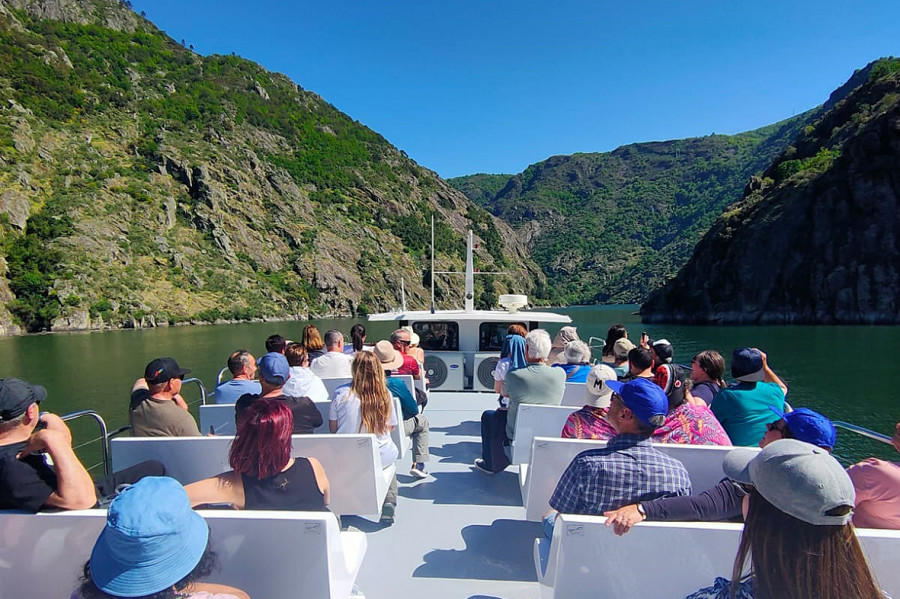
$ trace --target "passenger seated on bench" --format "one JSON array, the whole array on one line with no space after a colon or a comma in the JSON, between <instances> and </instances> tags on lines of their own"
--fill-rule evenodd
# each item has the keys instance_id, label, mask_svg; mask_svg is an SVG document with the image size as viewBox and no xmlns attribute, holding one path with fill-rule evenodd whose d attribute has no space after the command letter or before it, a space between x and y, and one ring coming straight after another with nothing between
<instances>
[{"instance_id":1,"label":"passenger seated on bench","mask_svg":"<svg viewBox=\"0 0 900 599\"><path fill-rule=\"evenodd\" d=\"M146 476L159 476L165 474L164 465L154 461L143 462L94 482L72 449L72 437L68 427L57 415L39 412L39 405L47 396L46 388L14 378L0 379L0 509L17 509L37 513L41 508L86 509L95 506L99 499L113 496L120 485L134 483ZM47 464L44 453L52 459L53 467Z\"/></svg>"},{"instance_id":2,"label":"passenger seated on bench","mask_svg":"<svg viewBox=\"0 0 900 599\"><path fill-rule=\"evenodd\" d=\"M404 382L397 378L392 378L390 372L403 364L403 356L395 350L389 341L379 341L374 347L373 353L378 357L385 374L387 387L390 393L400 400L403 419L404 433L411 439L413 452L410 474L421 479L428 477L424 462L429 461L429 422L424 413L420 413L419 406L415 399Z\"/></svg>"},{"instance_id":3,"label":"passenger seated on bench","mask_svg":"<svg viewBox=\"0 0 900 599\"><path fill-rule=\"evenodd\" d=\"M565 361L564 352L566 345L572 341L580 340L577 332L577 328L573 326L563 326L558 332L551 344L546 361L549 366L558 363L562 363Z\"/></svg>"},{"instance_id":4,"label":"passenger seated on bench","mask_svg":"<svg viewBox=\"0 0 900 599\"><path fill-rule=\"evenodd\" d=\"M612 391L604 382L617 380L617 376L613 368L606 364L599 364L592 367L586 379L586 393L585 404L581 409L574 412L569 416L562 430L561 438L594 439L608 439L615 436L616 432L605 418L609 409Z\"/></svg>"},{"instance_id":5,"label":"passenger seated on bench","mask_svg":"<svg viewBox=\"0 0 900 599\"><path fill-rule=\"evenodd\" d=\"M686 400L689 393L689 373L679 365L666 363L656 369L654 382L663 389L668 399L669 410L663 425L656 430L652 437L652 442L702 445L732 445L729 437L710 409L701 400L694 404Z\"/></svg>"},{"instance_id":6,"label":"passenger seated on bench","mask_svg":"<svg viewBox=\"0 0 900 599\"><path fill-rule=\"evenodd\" d=\"M282 336L278 334L272 334L266 339L265 344L266 352L269 353L271 352L284 354L288 341Z\"/></svg>"},{"instance_id":7,"label":"passenger seated on bench","mask_svg":"<svg viewBox=\"0 0 900 599\"><path fill-rule=\"evenodd\" d=\"M320 377L309 368L309 358L306 350L300 343L290 343L285 350L285 356L290 367L290 375L282 390L285 395L295 397L307 397L314 402L328 400L328 392Z\"/></svg>"},{"instance_id":8,"label":"passenger seated on bench","mask_svg":"<svg viewBox=\"0 0 900 599\"><path fill-rule=\"evenodd\" d=\"M215 554L210 547L209 528L204 519L191 508L184 490L178 482L168 477L149 477L126 489L110 503L106 524L94 545L89 561L85 564L82 582L69 599L105 599L115 597L131 597L161 599L251 599L244 591L225 585L198 582L211 574L215 567Z\"/></svg>"},{"instance_id":9,"label":"passenger seated on bench","mask_svg":"<svg viewBox=\"0 0 900 599\"><path fill-rule=\"evenodd\" d=\"M555 368L562 368L566 373L566 383L585 383L588 373L590 370L591 351L588 345L580 340L573 340L567 344L562 355L565 361L561 363L557 362L552 365Z\"/></svg>"},{"instance_id":10,"label":"passenger seated on bench","mask_svg":"<svg viewBox=\"0 0 900 599\"><path fill-rule=\"evenodd\" d=\"M229 463L233 470L185 486L191 505L229 503L238 509L273 510L325 511L329 502L329 483L321 463L315 458L291 457L292 414L286 403L271 399L260 399L251 403L240 415L235 436L229 452Z\"/></svg>"},{"instance_id":11,"label":"passenger seated on bench","mask_svg":"<svg viewBox=\"0 0 900 599\"><path fill-rule=\"evenodd\" d=\"M900 463L891 462L874 458L868 458L848 468L848 473L854 485L856 493L856 504L853 519L854 526L859 527L894 529L900 529ZM893 445L900 453L900 423L897 423L895 432L892 438Z\"/></svg>"},{"instance_id":12,"label":"passenger seated on bench","mask_svg":"<svg viewBox=\"0 0 900 599\"><path fill-rule=\"evenodd\" d=\"M628 375L619 378L624 382L638 378L653 379L653 356L650 349L639 346L630 350L628 354L628 360L629 368Z\"/></svg>"},{"instance_id":13,"label":"passenger seated on bench","mask_svg":"<svg viewBox=\"0 0 900 599\"><path fill-rule=\"evenodd\" d=\"M629 367L628 356L630 351L636 347L628 338L621 338L615 342L612 351L613 361L611 365L619 380L629 376Z\"/></svg>"},{"instance_id":14,"label":"passenger seated on bench","mask_svg":"<svg viewBox=\"0 0 900 599\"><path fill-rule=\"evenodd\" d=\"M604 513L607 518L607 526L612 525L616 534L621 535L629 531L634 524L647 520L654 521L674 520L679 521L708 521L733 520L741 518L741 502L747 491L726 477L715 486L699 494L680 497L665 497L632 504ZM831 452L836 442L836 429L828 418L812 410L799 408L789 413L774 412L782 418L769 424L767 431L759 442L761 449L780 439L790 438L805 442Z\"/></svg>"},{"instance_id":15,"label":"passenger seated on bench","mask_svg":"<svg viewBox=\"0 0 900 599\"><path fill-rule=\"evenodd\" d=\"M332 433L370 433L375 435L379 446L382 468L389 468L396 460L399 454L398 449L391 439L390 433L398 423L398 415L394 413L392 400L387 388L383 369L380 361L374 353L363 351L354 355L352 365L352 383L348 386L338 387L330 408L329 421L329 428ZM386 524L393 524L397 499L397 482L394 476L383 504L381 519Z\"/></svg>"},{"instance_id":16,"label":"passenger seated on bench","mask_svg":"<svg viewBox=\"0 0 900 599\"><path fill-rule=\"evenodd\" d=\"M224 381L216 386L214 394L214 404L234 404L240 396L248 393L253 394L261 393L261 385L256 379L257 366L253 355L245 349L239 349L231 354L227 362L228 369L232 375L232 380Z\"/></svg>"},{"instance_id":17,"label":"passenger seated on bench","mask_svg":"<svg viewBox=\"0 0 900 599\"><path fill-rule=\"evenodd\" d=\"M349 378L351 375L350 365L353 357L344 353L344 346L343 335L339 330L331 329L326 332L324 336L324 341L326 352L310 362L310 370L321 378Z\"/></svg>"},{"instance_id":18,"label":"passenger seated on bench","mask_svg":"<svg viewBox=\"0 0 900 599\"><path fill-rule=\"evenodd\" d=\"M136 437L153 436L201 436L196 422L188 411L188 407L180 393L183 378L190 370L181 369L173 358L164 357L152 360L146 367L144 377L136 380L131 393L129 411L129 423L132 429L132 435Z\"/></svg>"},{"instance_id":19,"label":"passenger seated on bench","mask_svg":"<svg viewBox=\"0 0 900 599\"><path fill-rule=\"evenodd\" d=\"M304 327L301 340L301 343L307 351L309 359L311 363L319 357L325 354L325 349L323 340L319 331L315 325L309 324Z\"/></svg>"},{"instance_id":20,"label":"passenger seated on bench","mask_svg":"<svg viewBox=\"0 0 900 599\"><path fill-rule=\"evenodd\" d=\"M264 355L259 362L258 369L261 386L262 394L246 394L240 397L235 405L236 423L240 417L240 413L253 402L259 399L273 399L284 402L290 409L293 414L293 434L312 434L316 428L322 424L323 420L321 414L313 402L307 397L299 397L286 395L283 391L283 385L290 379L290 368L284 355L275 352L271 352Z\"/></svg>"},{"instance_id":21,"label":"passenger seated on bench","mask_svg":"<svg viewBox=\"0 0 900 599\"><path fill-rule=\"evenodd\" d=\"M503 385L503 394L510 399L508 411L490 410L482 413L482 458L475 461L475 469L492 475L503 470L511 463L504 452L490 451L496 446L497 438L505 444L513 440L516 419L519 405L528 404L559 405L565 390L565 373L560 369L550 367L547 363L551 342L549 335L544 329L534 329L525 337L525 352L526 366L507 373ZM498 425L505 419L505 425L502 431Z\"/></svg>"},{"instance_id":22,"label":"passenger seated on bench","mask_svg":"<svg viewBox=\"0 0 900 599\"><path fill-rule=\"evenodd\" d=\"M627 330L623 324L614 324L609 327L605 341L602 349L601 362L612 366L616 360L616 355L614 351L615 344L621 339L627 339Z\"/></svg>"},{"instance_id":23,"label":"passenger seated on bench","mask_svg":"<svg viewBox=\"0 0 900 599\"><path fill-rule=\"evenodd\" d=\"M544 532L550 538L557 513L596 515L630 502L647 500L670 495L690 495L691 485L688 473L680 461L664 454L651 446L650 435L663 421L668 408L668 401L662 390L650 380L637 379L626 383L611 381L604 382L613 392L607 418L619 434L610 440L607 447L585 451L576 456L561 477L549 501L551 509L544 519Z\"/></svg>"},{"instance_id":24,"label":"passenger seated on bench","mask_svg":"<svg viewBox=\"0 0 900 599\"><path fill-rule=\"evenodd\" d=\"M827 451L797 440L786 439L773 442L758 453L745 448L732 450L726 457L723 466L728 477L741 484L752 486L745 502L745 522L730 582L719 576L712 585L689 595L687 599L738 599L767 598L790 599L827 598L883 599L863 554L851 522L855 496L852 482L842 467Z\"/></svg>"}]
</instances>

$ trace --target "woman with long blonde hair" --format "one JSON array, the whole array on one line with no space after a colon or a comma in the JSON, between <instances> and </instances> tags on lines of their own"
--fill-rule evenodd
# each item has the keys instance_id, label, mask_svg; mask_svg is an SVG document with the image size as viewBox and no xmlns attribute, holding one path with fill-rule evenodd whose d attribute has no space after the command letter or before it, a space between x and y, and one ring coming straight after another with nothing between
<instances>
[{"instance_id":1,"label":"woman with long blonde hair","mask_svg":"<svg viewBox=\"0 0 900 599\"><path fill-rule=\"evenodd\" d=\"M391 438L390 433L398 423L398 415L394 412L392 398L387 388L383 369L380 361L374 353L362 351L355 354L351 366L352 380L350 384L337 388L330 407L329 424L330 432L347 434L368 433L374 434L379 445L382 467L387 468L394 464L398 456L398 449ZM382 521L389 524L393 522L397 493L397 482L394 476L382 510Z\"/></svg>"}]
</instances>

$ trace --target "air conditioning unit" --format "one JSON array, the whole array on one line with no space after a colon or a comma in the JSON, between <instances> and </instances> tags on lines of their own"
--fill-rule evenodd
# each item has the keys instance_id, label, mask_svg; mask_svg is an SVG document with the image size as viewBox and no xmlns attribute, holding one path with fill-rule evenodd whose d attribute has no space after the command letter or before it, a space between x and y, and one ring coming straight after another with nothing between
<instances>
[{"instance_id":1,"label":"air conditioning unit","mask_svg":"<svg viewBox=\"0 0 900 599\"><path fill-rule=\"evenodd\" d=\"M430 352L425 357L424 365L425 375L429 380L430 390L457 391L464 390L465 357L463 352Z\"/></svg>"},{"instance_id":2,"label":"air conditioning unit","mask_svg":"<svg viewBox=\"0 0 900 599\"><path fill-rule=\"evenodd\" d=\"M494 391L494 371L500 359L497 354L481 353L476 353L474 357L474 365L473 390L480 391Z\"/></svg>"}]
</instances>

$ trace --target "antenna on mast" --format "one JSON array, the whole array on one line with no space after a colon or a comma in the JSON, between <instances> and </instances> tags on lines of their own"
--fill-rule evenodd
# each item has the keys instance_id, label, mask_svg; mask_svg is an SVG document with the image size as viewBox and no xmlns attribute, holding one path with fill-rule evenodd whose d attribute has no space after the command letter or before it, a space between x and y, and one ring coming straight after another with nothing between
<instances>
[{"instance_id":1,"label":"antenna on mast","mask_svg":"<svg viewBox=\"0 0 900 599\"><path fill-rule=\"evenodd\" d=\"M435 312L435 257L434 234L434 213L431 216L431 271L430 275L431 289L431 303L430 310L433 315Z\"/></svg>"},{"instance_id":2,"label":"antenna on mast","mask_svg":"<svg viewBox=\"0 0 900 599\"><path fill-rule=\"evenodd\" d=\"M407 311L405 292L405 282L403 277L401 277L401 308L403 312Z\"/></svg>"}]
</instances>

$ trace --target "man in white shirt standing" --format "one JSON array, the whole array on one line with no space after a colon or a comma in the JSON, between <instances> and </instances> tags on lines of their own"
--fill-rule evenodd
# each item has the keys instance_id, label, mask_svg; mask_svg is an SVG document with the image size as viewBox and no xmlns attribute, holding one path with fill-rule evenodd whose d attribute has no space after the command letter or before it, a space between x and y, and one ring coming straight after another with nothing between
<instances>
[{"instance_id":1,"label":"man in white shirt standing","mask_svg":"<svg viewBox=\"0 0 900 599\"><path fill-rule=\"evenodd\" d=\"M343 353L344 346L343 335L340 331L333 329L326 332L323 339L327 353L313 360L310 366L311 371L321 378L351 378L351 370L352 356Z\"/></svg>"}]
</instances>

